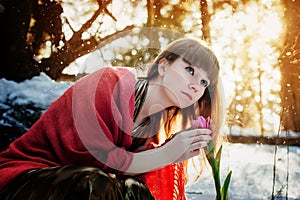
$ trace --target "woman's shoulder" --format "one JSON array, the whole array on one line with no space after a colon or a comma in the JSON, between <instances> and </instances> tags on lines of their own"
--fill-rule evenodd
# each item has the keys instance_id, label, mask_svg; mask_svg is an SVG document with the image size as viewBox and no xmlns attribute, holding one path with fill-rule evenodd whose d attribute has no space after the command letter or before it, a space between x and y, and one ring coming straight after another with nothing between
<instances>
[{"instance_id":1,"label":"woman's shoulder","mask_svg":"<svg viewBox=\"0 0 300 200\"><path fill-rule=\"evenodd\" d=\"M93 72L83 77L76 81L76 85L81 84L90 84L94 85L96 83L103 82L103 80L107 84L112 84L117 81L121 80L121 79L126 82L135 82L137 78L134 68L127 67L111 66L104 66Z\"/></svg>"},{"instance_id":2,"label":"woman's shoulder","mask_svg":"<svg viewBox=\"0 0 300 200\"><path fill-rule=\"evenodd\" d=\"M125 75L130 75L136 77L136 71L135 69L130 67L114 66L105 66L107 67L100 68L98 71L98 72L103 74L104 75L106 74L111 76L115 75L116 76L121 76L121 77Z\"/></svg>"}]
</instances>

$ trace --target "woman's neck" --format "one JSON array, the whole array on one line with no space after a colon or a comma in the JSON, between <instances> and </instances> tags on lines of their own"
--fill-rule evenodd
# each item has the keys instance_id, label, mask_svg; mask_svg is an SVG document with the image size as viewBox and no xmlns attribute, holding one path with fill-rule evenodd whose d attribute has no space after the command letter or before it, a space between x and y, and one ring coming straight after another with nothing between
<instances>
[{"instance_id":1,"label":"woman's neck","mask_svg":"<svg viewBox=\"0 0 300 200\"><path fill-rule=\"evenodd\" d=\"M166 97L163 92L163 89L161 85L158 81L154 80L150 80L149 83L148 90L146 95L145 100L140 112L136 121L140 121L145 118L150 116L163 110L170 106L170 102L167 101Z\"/></svg>"}]
</instances>

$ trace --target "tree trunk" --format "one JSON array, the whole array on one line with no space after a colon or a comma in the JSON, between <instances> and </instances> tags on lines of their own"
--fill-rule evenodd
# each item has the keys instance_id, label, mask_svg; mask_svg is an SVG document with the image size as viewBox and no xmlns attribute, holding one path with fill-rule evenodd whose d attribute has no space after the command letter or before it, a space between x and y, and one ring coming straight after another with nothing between
<instances>
[{"instance_id":1,"label":"tree trunk","mask_svg":"<svg viewBox=\"0 0 300 200\"><path fill-rule=\"evenodd\" d=\"M201 0L200 3L201 18L202 22L202 28L203 40L208 41L206 42L211 42L209 41L210 39L210 28L209 24L211 16L211 15L208 10L208 5L206 0Z\"/></svg>"},{"instance_id":2,"label":"tree trunk","mask_svg":"<svg viewBox=\"0 0 300 200\"><path fill-rule=\"evenodd\" d=\"M5 10L0 14L0 25L1 29L0 34L0 46L1 60L0 64L1 68L0 74L0 78L4 77L10 79L17 81L21 81L34 75L38 74L38 70L34 66L33 53L30 47L27 43L27 35L30 23L31 15L33 11L35 4L37 4L37 0L24 0L20 1L16 0L12 0L8 1L2 1L1 3Z\"/></svg>"},{"instance_id":3,"label":"tree trunk","mask_svg":"<svg viewBox=\"0 0 300 200\"><path fill-rule=\"evenodd\" d=\"M65 41L62 30L61 14L63 11L61 4L58 2L50 0L25 0L21 1L13 0L5 1L1 4L5 9L0 15L0 26L2 30L0 32L0 42L1 40L0 52L2 58L0 64L1 68L0 77L19 82L37 75L41 72L44 72L56 81L61 78L63 69L76 59L90 52L97 47L98 41L93 37L87 40L82 40L81 36L83 32L87 30L99 15L101 13L110 14L106 7L111 1L98 1L99 8L94 14L91 19L84 24L79 31L75 32L70 40ZM39 53L46 41L50 41L53 48L57 47L57 51L52 51L50 57L38 61L34 59ZM61 39L65 44L62 48L58 48ZM30 24L32 19L34 24Z\"/></svg>"},{"instance_id":4,"label":"tree trunk","mask_svg":"<svg viewBox=\"0 0 300 200\"><path fill-rule=\"evenodd\" d=\"M283 128L287 130L300 131L300 72L300 32L299 34L300 26L300 1L288 0L284 0L285 10L286 35L285 38L284 49L281 56L281 70L282 78L281 82L282 88L281 96L282 102L282 120Z\"/></svg>"}]
</instances>

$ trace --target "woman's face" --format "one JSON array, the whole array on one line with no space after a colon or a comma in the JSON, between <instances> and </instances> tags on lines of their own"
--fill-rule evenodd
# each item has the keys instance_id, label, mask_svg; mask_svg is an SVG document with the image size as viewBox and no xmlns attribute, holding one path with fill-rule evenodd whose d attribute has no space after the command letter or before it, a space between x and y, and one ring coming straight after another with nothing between
<instances>
[{"instance_id":1,"label":"woman's face","mask_svg":"<svg viewBox=\"0 0 300 200\"><path fill-rule=\"evenodd\" d=\"M210 83L206 72L202 69L195 66L191 65L183 60L183 59L179 57L173 63L169 63L167 60L163 60L160 64L163 64L160 70L160 74L162 77L162 81L161 83L164 87L164 92L166 95L166 97L171 104L178 107L183 108L187 107L193 104L201 98L206 88Z\"/></svg>"}]
</instances>

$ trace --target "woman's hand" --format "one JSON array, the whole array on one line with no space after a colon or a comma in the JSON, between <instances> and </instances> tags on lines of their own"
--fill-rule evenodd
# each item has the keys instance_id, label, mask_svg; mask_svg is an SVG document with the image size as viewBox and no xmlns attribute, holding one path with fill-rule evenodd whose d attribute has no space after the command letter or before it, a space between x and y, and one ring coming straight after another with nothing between
<instances>
[{"instance_id":1,"label":"woman's hand","mask_svg":"<svg viewBox=\"0 0 300 200\"><path fill-rule=\"evenodd\" d=\"M212 139L211 135L211 130L207 129L191 129L177 133L172 137L163 145L157 148L152 149L136 153L133 153L133 159L131 164L127 170L124 174L129 175L135 175L147 172L169 164L174 163L181 162L193 157L199 155L200 149L206 146L208 142Z\"/></svg>"},{"instance_id":2,"label":"woman's hand","mask_svg":"<svg viewBox=\"0 0 300 200\"><path fill-rule=\"evenodd\" d=\"M204 128L206 129L192 129L180 132L176 134L166 143L161 147L162 149L162 154L166 154L168 158L170 163L175 163L184 161L195 156L199 155L200 151L200 149L206 146L208 142L212 139L211 135L212 131L209 129ZM165 157L165 155L162 156Z\"/></svg>"}]
</instances>

